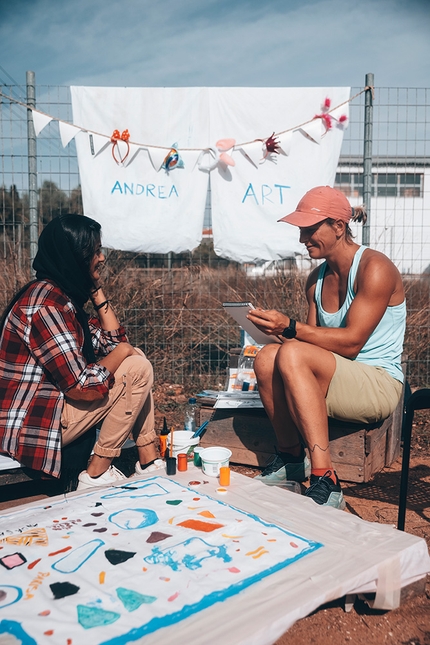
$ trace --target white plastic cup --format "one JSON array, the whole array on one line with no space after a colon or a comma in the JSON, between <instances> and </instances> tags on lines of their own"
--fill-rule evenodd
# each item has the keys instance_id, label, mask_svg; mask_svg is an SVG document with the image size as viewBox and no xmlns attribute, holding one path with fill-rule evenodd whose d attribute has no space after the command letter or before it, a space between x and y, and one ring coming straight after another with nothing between
<instances>
[{"instance_id":1,"label":"white plastic cup","mask_svg":"<svg viewBox=\"0 0 430 645\"><path fill-rule=\"evenodd\" d=\"M200 452L200 456L202 464L202 472L209 476L218 477L220 467L229 466L229 460L233 453L227 448L215 446L206 448Z\"/></svg>"}]
</instances>

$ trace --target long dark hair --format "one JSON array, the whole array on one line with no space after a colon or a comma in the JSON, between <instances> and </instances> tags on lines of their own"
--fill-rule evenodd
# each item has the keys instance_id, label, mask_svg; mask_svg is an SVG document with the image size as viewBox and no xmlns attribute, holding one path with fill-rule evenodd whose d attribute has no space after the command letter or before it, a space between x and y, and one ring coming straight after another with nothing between
<instances>
[{"instance_id":1,"label":"long dark hair","mask_svg":"<svg viewBox=\"0 0 430 645\"><path fill-rule=\"evenodd\" d=\"M84 347L84 354L89 362L94 362L95 358L92 348L88 325L88 318L82 308L94 287L90 273L90 267L91 261L100 243L101 227L99 223L92 219L82 215L74 214L68 214L54 218L44 229L39 237L38 250L32 266L36 273L36 280L49 280L54 282L69 296L76 308L78 320L83 328L85 340ZM1 333L7 316L14 305L34 281L24 286L14 297L3 314L0 324Z\"/></svg>"}]
</instances>

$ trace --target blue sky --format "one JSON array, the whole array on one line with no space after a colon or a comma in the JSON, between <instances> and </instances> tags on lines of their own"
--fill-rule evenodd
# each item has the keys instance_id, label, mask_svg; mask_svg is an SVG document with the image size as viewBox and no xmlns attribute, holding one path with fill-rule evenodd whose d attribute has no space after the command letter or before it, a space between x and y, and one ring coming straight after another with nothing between
<instances>
[{"instance_id":1,"label":"blue sky","mask_svg":"<svg viewBox=\"0 0 430 645\"><path fill-rule=\"evenodd\" d=\"M20 84L25 84L25 70L35 71L37 84L52 85L161 86L363 86L366 72L375 73L375 85L382 87L430 87L430 0L54 0L0 0L0 66ZM0 69L0 82L11 82Z\"/></svg>"}]
</instances>

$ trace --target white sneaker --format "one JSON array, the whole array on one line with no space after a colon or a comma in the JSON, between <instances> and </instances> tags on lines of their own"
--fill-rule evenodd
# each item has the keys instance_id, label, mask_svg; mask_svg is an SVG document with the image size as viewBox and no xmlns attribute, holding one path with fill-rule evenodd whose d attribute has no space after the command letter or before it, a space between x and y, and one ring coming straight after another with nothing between
<instances>
[{"instance_id":1,"label":"white sneaker","mask_svg":"<svg viewBox=\"0 0 430 645\"><path fill-rule=\"evenodd\" d=\"M142 468L141 465L139 461L136 462L135 469L135 474L141 476L161 469L164 468L165 464L163 460L161 459L156 459L153 464L150 465L145 468Z\"/></svg>"},{"instance_id":2,"label":"white sneaker","mask_svg":"<svg viewBox=\"0 0 430 645\"><path fill-rule=\"evenodd\" d=\"M78 477L78 483L77 490L81 490L89 488L102 486L105 485L111 485L127 478L123 473L113 466L110 466L101 476L94 478L89 475L86 470L81 472Z\"/></svg>"}]
</instances>

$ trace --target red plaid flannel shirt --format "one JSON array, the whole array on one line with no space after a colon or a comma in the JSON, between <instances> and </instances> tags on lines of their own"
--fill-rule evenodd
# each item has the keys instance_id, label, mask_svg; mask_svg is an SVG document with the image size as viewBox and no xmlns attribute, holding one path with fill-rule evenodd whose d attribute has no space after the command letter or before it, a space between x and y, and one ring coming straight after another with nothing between
<instances>
[{"instance_id":1,"label":"red plaid flannel shirt","mask_svg":"<svg viewBox=\"0 0 430 645\"><path fill-rule=\"evenodd\" d=\"M30 286L13 307L7 318L0 341L0 451L13 457L26 466L59 477L61 463L61 428L60 424L65 392L79 384L84 390L94 390L106 396L114 381L114 376L104 367L97 363L88 364L82 352L84 339L82 328L76 317L76 309L67 296L55 285L47 281L38 281ZM89 326L96 357L106 356L119 342L128 341L123 326L114 331L101 330L98 318L90 318Z\"/></svg>"}]
</instances>

